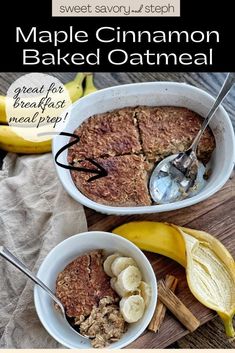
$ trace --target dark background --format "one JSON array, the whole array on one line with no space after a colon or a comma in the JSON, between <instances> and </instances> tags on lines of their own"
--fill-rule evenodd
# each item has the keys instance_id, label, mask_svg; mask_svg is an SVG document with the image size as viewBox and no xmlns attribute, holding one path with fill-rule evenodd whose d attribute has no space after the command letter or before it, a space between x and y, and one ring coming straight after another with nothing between
<instances>
[{"instance_id":1,"label":"dark background","mask_svg":"<svg viewBox=\"0 0 235 353\"><path fill-rule=\"evenodd\" d=\"M162 18L158 17L145 18L123 17L110 18L94 17L90 18L84 17L51 17L51 0L42 0L38 1L26 0L17 1L9 0L1 3L1 13L2 21L0 21L1 31L1 42L0 71L6 71L13 72L22 71L26 72L39 71L95 71L130 71L135 72L156 71L181 71L216 72L235 71L235 66L234 41L233 10L231 2L209 1L198 0L194 1L188 0L181 0L181 17L166 17ZM16 25L29 30L32 26L37 26L38 30L66 30L70 26L74 26L74 30L84 30L88 32L91 39L88 43L66 45L60 46L63 52L78 52L87 53L95 49L96 43L92 39L97 28L104 26L110 26L114 27L119 26L124 30L146 30L150 31L159 30L163 31L184 30L190 31L197 30L203 31L210 30L215 30L220 32L220 43L212 43L214 54L214 62L212 66L180 65L175 66L171 65L167 66L142 66L138 65L132 66L127 64L120 66L115 66L103 60L100 66L91 66L87 65L79 66L54 66L52 65L22 66L22 48L27 48L37 49L43 52L55 52L55 48L50 43L44 44L35 43L33 47L32 44L23 43L23 45L15 42ZM174 52L178 53L187 52L191 53L207 51L211 44L205 43L194 43L146 44L147 45L130 43L126 44L117 44L116 47L125 49L130 52L144 52L147 48L154 52ZM100 43L99 45L104 53L106 53L115 47L115 43Z\"/></svg>"}]
</instances>

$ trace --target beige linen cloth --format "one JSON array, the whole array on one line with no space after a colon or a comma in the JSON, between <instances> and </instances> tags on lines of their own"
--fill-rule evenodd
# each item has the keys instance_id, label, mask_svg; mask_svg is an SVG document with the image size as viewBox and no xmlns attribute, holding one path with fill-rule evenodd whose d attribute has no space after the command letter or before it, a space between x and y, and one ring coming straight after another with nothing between
<instances>
[{"instance_id":1,"label":"beige linen cloth","mask_svg":"<svg viewBox=\"0 0 235 353\"><path fill-rule=\"evenodd\" d=\"M6 246L32 270L36 272L45 257L51 249L61 241L74 234L87 230L86 220L83 207L69 197L62 187L56 175L51 154L18 157L14 154L8 154L4 160L3 168L0 172L0 244ZM57 348L61 347L45 330L38 319L33 302L33 283L13 266L0 257L0 348Z\"/></svg>"}]
</instances>

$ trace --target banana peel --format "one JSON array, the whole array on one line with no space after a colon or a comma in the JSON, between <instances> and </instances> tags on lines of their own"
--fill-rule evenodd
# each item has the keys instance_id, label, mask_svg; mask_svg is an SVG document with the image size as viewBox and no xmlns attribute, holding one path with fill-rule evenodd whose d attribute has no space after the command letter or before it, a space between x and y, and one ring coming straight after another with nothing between
<instances>
[{"instance_id":1,"label":"banana peel","mask_svg":"<svg viewBox=\"0 0 235 353\"><path fill-rule=\"evenodd\" d=\"M235 337L235 332L233 326L233 317L235 314L235 262L233 258L226 248L222 244L222 243L208 233L182 227L177 227L185 241L186 247L187 260L186 275L188 284L191 291L200 302L211 309L216 311L223 321L227 337Z\"/></svg>"},{"instance_id":2,"label":"banana peel","mask_svg":"<svg viewBox=\"0 0 235 353\"><path fill-rule=\"evenodd\" d=\"M134 243L143 250L154 252L169 257L184 266L186 270L186 276L189 287L192 293L202 304L211 309L216 311L223 321L227 336L231 337L235 336L232 320L235 313L235 262L233 258L222 243L209 234L205 232L177 226L172 224L167 224L159 222L133 222L124 224L113 230L113 233L123 236Z\"/></svg>"}]
</instances>

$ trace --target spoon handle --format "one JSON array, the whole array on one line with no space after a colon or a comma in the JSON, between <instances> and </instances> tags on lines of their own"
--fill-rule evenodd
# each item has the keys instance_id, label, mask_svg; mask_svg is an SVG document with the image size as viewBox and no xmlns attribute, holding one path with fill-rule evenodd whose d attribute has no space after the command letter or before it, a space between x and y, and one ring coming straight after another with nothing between
<instances>
[{"instance_id":1,"label":"spoon handle","mask_svg":"<svg viewBox=\"0 0 235 353\"><path fill-rule=\"evenodd\" d=\"M226 78L222 87L214 103L207 116L204 120L199 131L192 144L190 148L192 151L196 152L197 147L201 137L209 123L214 115L214 114L234 84L235 82L235 73L229 73Z\"/></svg>"},{"instance_id":2,"label":"spoon handle","mask_svg":"<svg viewBox=\"0 0 235 353\"><path fill-rule=\"evenodd\" d=\"M35 283L40 286L43 290L45 290L50 297L59 305L62 310L63 306L62 305L59 300L47 286L37 277L17 258L5 247L4 246L0 246L0 254L1 256L12 264L27 276Z\"/></svg>"}]
</instances>

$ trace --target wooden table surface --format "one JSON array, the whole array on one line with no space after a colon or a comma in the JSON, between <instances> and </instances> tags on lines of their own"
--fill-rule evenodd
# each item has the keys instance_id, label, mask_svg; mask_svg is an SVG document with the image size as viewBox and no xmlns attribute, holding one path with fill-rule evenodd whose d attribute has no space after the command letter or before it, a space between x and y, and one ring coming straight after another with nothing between
<instances>
[{"instance_id":1,"label":"wooden table surface","mask_svg":"<svg viewBox=\"0 0 235 353\"><path fill-rule=\"evenodd\" d=\"M221 191L207 201L189 208L177 211L165 213L139 216L120 217L116 216L105 216L88 209L85 210L87 217L89 229L110 230L116 226L132 219L161 220L174 222L183 225L205 230L216 236L219 235L221 240L229 249L234 256L235 254L235 234L234 230L235 214L235 178L231 178ZM94 76L97 87L102 88L127 83L151 81L175 81L188 83L204 89L215 96L217 93L225 77L225 73L98 73ZM173 341L171 338L174 334L176 328L175 323L167 327L163 325L162 330L159 334L159 340L165 340L163 345L170 344L170 347L177 348L235 348L235 341L227 339L224 333L223 326L218 318L216 318L202 326L195 333L184 335L188 332L181 327L181 329L177 328L177 334ZM0 73L0 93L6 93L8 86L23 73ZM224 106L231 118L235 127L235 89L233 89L224 102ZM138 342L130 346L137 349L139 341L142 346L149 348L155 348L155 338L150 334L139 338ZM74 73L51 73L65 83L74 77ZM200 319L202 323L207 321L213 317L215 314L208 310L204 312L204 317ZM175 272L179 277L183 275L183 271L180 266L176 266ZM170 268L173 262L165 262L165 257L158 257L158 261L162 261L166 267L169 264ZM172 318L167 321L167 323L174 323ZM164 331L168 333L163 337L162 332ZM173 345L171 343L177 340ZM164 274L159 273L160 276Z\"/></svg>"}]
</instances>

